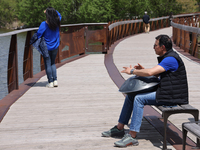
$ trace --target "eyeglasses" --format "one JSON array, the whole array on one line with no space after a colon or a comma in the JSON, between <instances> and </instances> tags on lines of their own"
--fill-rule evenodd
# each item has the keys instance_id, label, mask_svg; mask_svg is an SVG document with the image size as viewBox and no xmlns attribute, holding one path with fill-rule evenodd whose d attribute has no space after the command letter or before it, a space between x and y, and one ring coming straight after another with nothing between
<instances>
[{"instance_id":1,"label":"eyeglasses","mask_svg":"<svg viewBox=\"0 0 200 150\"><path fill-rule=\"evenodd\" d=\"M160 46L155 44L154 45L154 50L155 48L155 47Z\"/></svg>"},{"instance_id":2,"label":"eyeglasses","mask_svg":"<svg viewBox=\"0 0 200 150\"><path fill-rule=\"evenodd\" d=\"M154 50L155 48L155 47L159 46L162 47L159 45L154 44Z\"/></svg>"}]
</instances>

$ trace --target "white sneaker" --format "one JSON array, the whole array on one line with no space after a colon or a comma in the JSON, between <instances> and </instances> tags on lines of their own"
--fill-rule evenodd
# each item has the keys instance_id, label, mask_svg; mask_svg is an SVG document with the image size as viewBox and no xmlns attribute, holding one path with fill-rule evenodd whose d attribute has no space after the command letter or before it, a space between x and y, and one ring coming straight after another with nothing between
<instances>
[{"instance_id":1,"label":"white sneaker","mask_svg":"<svg viewBox=\"0 0 200 150\"><path fill-rule=\"evenodd\" d=\"M46 87L51 88L55 87L54 86L53 82L49 83L46 85Z\"/></svg>"},{"instance_id":2,"label":"white sneaker","mask_svg":"<svg viewBox=\"0 0 200 150\"><path fill-rule=\"evenodd\" d=\"M58 83L56 79L53 83L54 87L58 87Z\"/></svg>"}]
</instances>

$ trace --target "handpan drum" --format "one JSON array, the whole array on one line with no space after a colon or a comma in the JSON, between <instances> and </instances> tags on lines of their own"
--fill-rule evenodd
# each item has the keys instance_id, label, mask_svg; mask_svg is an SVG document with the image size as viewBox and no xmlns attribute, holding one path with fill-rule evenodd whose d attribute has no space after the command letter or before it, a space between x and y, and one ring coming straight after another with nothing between
<instances>
[{"instance_id":1,"label":"handpan drum","mask_svg":"<svg viewBox=\"0 0 200 150\"><path fill-rule=\"evenodd\" d=\"M133 76L129 78L122 84L122 85L119 90L120 92L130 95L135 95L140 93L144 93L156 91L159 84L159 78L158 78L154 76L146 77L137 76Z\"/></svg>"}]
</instances>

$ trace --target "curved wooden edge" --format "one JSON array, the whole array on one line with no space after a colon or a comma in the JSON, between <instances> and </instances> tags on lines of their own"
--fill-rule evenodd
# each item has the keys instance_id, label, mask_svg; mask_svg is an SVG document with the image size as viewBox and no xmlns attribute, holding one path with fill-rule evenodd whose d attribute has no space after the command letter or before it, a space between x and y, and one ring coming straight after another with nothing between
<instances>
[{"instance_id":1,"label":"curved wooden edge","mask_svg":"<svg viewBox=\"0 0 200 150\"><path fill-rule=\"evenodd\" d=\"M116 46L122 41L130 37L131 36L129 36L117 41L113 44L111 46L107 54L105 54L105 58L104 62L108 73L111 78L118 88L120 88L122 84L123 84L125 80L121 75L121 74L115 65L113 59L113 53ZM144 109L143 116L163 137L164 135L164 120L162 119L162 115L156 110L152 107L150 106L145 106ZM180 130L173 124L169 121L168 120L167 126L168 124L167 133L167 140L172 146L178 150L181 150L182 148L182 131ZM187 143L186 148L189 150L196 146L196 144L189 138L188 137L186 141ZM134 36L133 34L132 36Z\"/></svg>"},{"instance_id":2,"label":"curved wooden edge","mask_svg":"<svg viewBox=\"0 0 200 150\"><path fill-rule=\"evenodd\" d=\"M118 88L121 87L121 86L124 82L125 80L121 75L119 72L119 71L115 65L113 61L113 55L114 49L121 41L125 39L126 38L119 40L113 44L112 44L107 53L108 54L105 54L104 64L105 64L107 71L109 75Z\"/></svg>"},{"instance_id":3,"label":"curved wooden edge","mask_svg":"<svg viewBox=\"0 0 200 150\"><path fill-rule=\"evenodd\" d=\"M193 56L189 53L184 51L184 50L177 46L175 46L177 45L173 43L173 48L181 54L193 61L200 64L200 59L197 58Z\"/></svg>"},{"instance_id":4,"label":"curved wooden edge","mask_svg":"<svg viewBox=\"0 0 200 150\"><path fill-rule=\"evenodd\" d=\"M11 92L1 100L0 101L0 122L1 122L8 111L11 105L14 103L34 85L39 79L45 75L46 75L45 70L42 71L33 76L33 78L29 78L26 80L21 84L20 85L18 90L14 90ZM88 55L89 54L83 54L85 55L81 55L71 59L65 61L58 64L56 64L57 69L58 68L66 64L67 63L71 62L84 57Z\"/></svg>"}]
</instances>

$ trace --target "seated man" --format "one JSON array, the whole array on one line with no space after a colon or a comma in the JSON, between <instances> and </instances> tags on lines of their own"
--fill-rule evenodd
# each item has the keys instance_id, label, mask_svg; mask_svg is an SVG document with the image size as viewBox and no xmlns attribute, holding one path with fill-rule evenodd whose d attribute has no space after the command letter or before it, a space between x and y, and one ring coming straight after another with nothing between
<instances>
[{"instance_id":1,"label":"seated man","mask_svg":"<svg viewBox=\"0 0 200 150\"><path fill-rule=\"evenodd\" d=\"M158 56L158 65L154 66L155 67L149 69L145 69L144 67L139 64L133 68L132 66L128 67L124 67L123 66L124 70L120 72L131 75L132 74L145 77L150 76L155 76L160 77L160 82L157 91L153 92L138 94L135 96L126 96L124 103L118 122L118 124L109 130L102 133L102 136L106 137L125 136L121 140L114 143L117 147L125 147L131 145L137 145L139 144L136 138L136 134L140 131L143 115L143 109L145 105L156 105L154 106L165 105L188 104L188 88L186 72L184 64L182 60L176 52L172 48L172 42L168 35L160 35L156 37L154 46L155 52ZM127 125L131 116L132 112L132 116L131 120L129 133L125 134L124 130L124 126Z\"/></svg>"}]
</instances>

